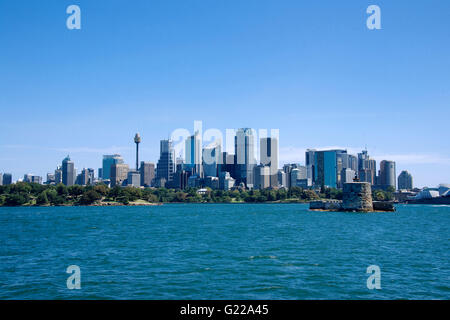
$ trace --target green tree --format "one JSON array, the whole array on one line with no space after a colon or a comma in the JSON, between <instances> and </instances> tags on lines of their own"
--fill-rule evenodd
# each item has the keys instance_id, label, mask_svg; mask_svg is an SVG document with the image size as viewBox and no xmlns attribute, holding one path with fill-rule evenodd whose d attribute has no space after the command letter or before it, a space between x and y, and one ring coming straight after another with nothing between
<instances>
[{"instance_id":1,"label":"green tree","mask_svg":"<svg viewBox=\"0 0 450 320\"><path fill-rule=\"evenodd\" d=\"M88 205L92 204L97 201L102 199L102 195L94 190L90 190L90 191L85 192L81 197L79 201L80 204L84 205Z\"/></svg>"},{"instance_id":2,"label":"green tree","mask_svg":"<svg viewBox=\"0 0 450 320\"><path fill-rule=\"evenodd\" d=\"M49 201L47 196L47 192L45 191L44 191L40 193L36 199L36 204L39 205L45 205L49 204Z\"/></svg>"}]
</instances>

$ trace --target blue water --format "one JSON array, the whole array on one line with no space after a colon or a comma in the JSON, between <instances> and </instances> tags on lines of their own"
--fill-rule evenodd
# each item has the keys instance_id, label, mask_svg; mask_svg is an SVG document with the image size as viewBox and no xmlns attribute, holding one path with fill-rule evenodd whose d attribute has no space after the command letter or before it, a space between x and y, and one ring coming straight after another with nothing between
<instances>
[{"instance_id":1,"label":"blue water","mask_svg":"<svg viewBox=\"0 0 450 320\"><path fill-rule=\"evenodd\" d=\"M68 207L46 208L0 208L0 299L450 299L450 207L426 206L399 206L396 213L377 213L365 214L309 212L307 205L297 204L176 204L153 207ZM68 265L78 265L81 270L81 290L69 290L66 285ZM369 290L366 285L368 265L378 265L381 270L381 290Z\"/></svg>"}]
</instances>

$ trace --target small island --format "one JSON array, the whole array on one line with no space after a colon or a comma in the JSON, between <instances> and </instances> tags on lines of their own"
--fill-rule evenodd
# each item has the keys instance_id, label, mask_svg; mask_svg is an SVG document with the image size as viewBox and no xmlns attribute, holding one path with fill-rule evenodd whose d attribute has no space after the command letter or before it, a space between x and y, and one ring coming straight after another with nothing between
<instances>
[{"instance_id":1,"label":"small island","mask_svg":"<svg viewBox=\"0 0 450 320\"><path fill-rule=\"evenodd\" d=\"M393 202L372 201L372 192L370 183L364 182L352 182L350 183L345 183L343 189L343 197L342 201L338 200L322 200L310 202L310 210L321 211L355 212L395 212L395 207Z\"/></svg>"}]
</instances>

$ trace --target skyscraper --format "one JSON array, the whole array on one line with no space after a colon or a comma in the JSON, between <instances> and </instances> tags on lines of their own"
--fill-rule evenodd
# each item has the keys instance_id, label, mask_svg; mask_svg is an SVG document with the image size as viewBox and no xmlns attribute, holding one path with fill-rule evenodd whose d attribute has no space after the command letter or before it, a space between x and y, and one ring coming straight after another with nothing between
<instances>
[{"instance_id":1,"label":"skyscraper","mask_svg":"<svg viewBox=\"0 0 450 320\"><path fill-rule=\"evenodd\" d=\"M185 144L185 153L186 165L194 169L194 174L198 175L199 177L203 177L202 162L202 146L201 137L198 131L191 136L186 139Z\"/></svg>"},{"instance_id":2,"label":"skyscraper","mask_svg":"<svg viewBox=\"0 0 450 320\"><path fill-rule=\"evenodd\" d=\"M148 187L152 186L152 182L155 177L155 165L154 163L141 161L140 168L140 172L141 186Z\"/></svg>"},{"instance_id":3,"label":"skyscraper","mask_svg":"<svg viewBox=\"0 0 450 320\"><path fill-rule=\"evenodd\" d=\"M8 185L12 184L12 174L10 173L4 173L3 176L3 185Z\"/></svg>"},{"instance_id":4,"label":"skyscraper","mask_svg":"<svg viewBox=\"0 0 450 320\"><path fill-rule=\"evenodd\" d=\"M110 171L110 175L111 187L117 186L121 186L127 178L129 170L129 168L128 164L118 163L114 163L111 167Z\"/></svg>"},{"instance_id":5,"label":"skyscraper","mask_svg":"<svg viewBox=\"0 0 450 320\"><path fill-rule=\"evenodd\" d=\"M204 148L202 153L203 157L203 163L202 161L203 168L203 172L205 177L218 177L218 163L219 165L221 159L220 158L222 155L221 148L220 144L216 143L213 144L208 146Z\"/></svg>"},{"instance_id":6,"label":"skyscraper","mask_svg":"<svg viewBox=\"0 0 450 320\"><path fill-rule=\"evenodd\" d=\"M261 164L269 167L269 174L270 176L269 181L270 187L277 187L278 185L278 139L270 137L260 138L260 160Z\"/></svg>"},{"instance_id":7,"label":"skyscraper","mask_svg":"<svg viewBox=\"0 0 450 320\"><path fill-rule=\"evenodd\" d=\"M345 150L327 150L325 151L315 151L314 171L314 175L315 179L314 184L317 187L338 188L341 184L342 158L342 154L346 154L348 152Z\"/></svg>"},{"instance_id":8,"label":"skyscraper","mask_svg":"<svg viewBox=\"0 0 450 320\"><path fill-rule=\"evenodd\" d=\"M164 179L166 183L170 183L173 179L173 177L175 170L175 152L171 140L160 140L160 157L157 164L156 173L156 179L159 180Z\"/></svg>"},{"instance_id":9,"label":"skyscraper","mask_svg":"<svg viewBox=\"0 0 450 320\"><path fill-rule=\"evenodd\" d=\"M375 182L376 176L376 162L375 160L370 158L368 154L367 150L364 150L360 153L358 153L358 176L360 181L363 182L368 182L374 185L376 181Z\"/></svg>"},{"instance_id":10,"label":"skyscraper","mask_svg":"<svg viewBox=\"0 0 450 320\"><path fill-rule=\"evenodd\" d=\"M59 184L62 183L62 171L61 166L58 166L54 173L55 177L55 184Z\"/></svg>"},{"instance_id":11,"label":"skyscraper","mask_svg":"<svg viewBox=\"0 0 450 320\"><path fill-rule=\"evenodd\" d=\"M112 178L110 176L111 170L111 166L114 164L123 164L124 162L123 158L118 154L114 154L112 155L104 155L103 158L102 167L103 165L102 172L102 177L100 177L104 180L108 180Z\"/></svg>"},{"instance_id":12,"label":"skyscraper","mask_svg":"<svg viewBox=\"0 0 450 320\"><path fill-rule=\"evenodd\" d=\"M387 189L385 188L391 187L396 188L396 166L394 161L393 161L384 160L380 162L379 179L379 184L382 188Z\"/></svg>"},{"instance_id":13,"label":"skyscraper","mask_svg":"<svg viewBox=\"0 0 450 320\"><path fill-rule=\"evenodd\" d=\"M0 173L0 186L3 185L3 175L4 174Z\"/></svg>"},{"instance_id":14,"label":"skyscraper","mask_svg":"<svg viewBox=\"0 0 450 320\"><path fill-rule=\"evenodd\" d=\"M75 173L74 162L70 160L72 159L68 156L62 161L62 169L61 167L62 173L62 183L67 186L71 186L74 185L75 179Z\"/></svg>"},{"instance_id":15,"label":"skyscraper","mask_svg":"<svg viewBox=\"0 0 450 320\"><path fill-rule=\"evenodd\" d=\"M307 149L305 153L305 165L307 169L307 178L312 180L313 181L315 180L314 173L314 163L316 149Z\"/></svg>"},{"instance_id":16,"label":"skyscraper","mask_svg":"<svg viewBox=\"0 0 450 320\"><path fill-rule=\"evenodd\" d=\"M402 171L398 177L398 189L401 190L412 190L413 188L413 178L411 174L407 171L406 170Z\"/></svg>"},{"instance_id":17,"label":"skyscraper","mask_svg":"<svg viewBox=\"0 0 450 320\"><path fill-rule=\"evenodd\" d=\"M255 152L255 137L253 133L253 129L247 128L241 128L237 130L235 138L236 174L237 184L243 182L249 188L253 188L254 181L253 176L253 170L256 165Z\"/></svg>"}]
</instances>

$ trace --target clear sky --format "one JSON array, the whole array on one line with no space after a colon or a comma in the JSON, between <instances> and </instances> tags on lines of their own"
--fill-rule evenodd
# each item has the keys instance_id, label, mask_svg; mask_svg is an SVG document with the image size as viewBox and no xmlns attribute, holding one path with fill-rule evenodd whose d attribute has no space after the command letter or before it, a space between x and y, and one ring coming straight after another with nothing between
<instances>
[{"instance_id":1,"label":"clear sky","mask_svg":"<svg viewBox=\"0 0 450 320\"><path fill-rule=\"evenodd\" d=\"M134 132L142 133L141 160L157 161L160 141L177 128L193 129L193 120L202 120L204 128L236 128L243 127L280 129L280 162L304 162L304 149L309 148L344 147L355 153L365 146L378 161L384 159L397 161L397 174L406 169L412 173L417 186L434 186L440 183L450 183L450 143L448 133L450 107L450 0L388 1L375 0L317 1L281 0L136 0L130 1L0 0L0 172L12 172L15 180L27 173L42 175L53 171L69 153L79 171L84 167L100 168L102 154L120 152L131 166L134 162ZM68 30L66 9L71 3L81 7L81 30ZM381 7L381 30L368 30L366 9L371 3Z\"/></svg>"}]
</instances>

